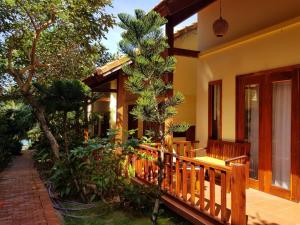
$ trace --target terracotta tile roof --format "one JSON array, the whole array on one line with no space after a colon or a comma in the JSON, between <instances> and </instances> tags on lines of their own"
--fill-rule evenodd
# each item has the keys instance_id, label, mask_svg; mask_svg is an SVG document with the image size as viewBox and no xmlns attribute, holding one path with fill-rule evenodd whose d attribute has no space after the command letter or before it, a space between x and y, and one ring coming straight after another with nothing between
<instances>
[{"instance_id":1,"label":"terracotta tile roof","mask_svg":"<svg viewBox=\"0 0 300 225\"><path fill-rule=\"evenodd\" d=\"M122 57L116 60L109 62L103 66L96 68L96 70L95 75L101 76L100 75L104 76L108 73L115 71L119 69L125 64L129 62L129 58L125 56L122 56Z\"/></svg>"},{"instance_id":2,"label":"terracotta tile roof","mask_svg":"<svg viewBox=\"0 0 300 225\"><path fill-rule=\"evenodd\" d=\"M174 38L177 38L191 31L196 30L197 30L197 22L194 23L183 28L179 30L174 33Z\"/></svg>"},{"instance_id":3,"label":"terracotta tile roof","mask_svg":"<svg viewBox=\"0 0 300 225\"><path fill-rule=\"evenodd\" d=\"M123 65L130 62L129 58L125 56L122 56L122 57L116 60L109 62L103 66L96 68L96 70L93 75L90 76L83 80L84 83L91 87L91 88L100 84L104 82L106 82L114 78L116 74L113 72L115 72L121 69Z\"/></svg>"}]
</instances>

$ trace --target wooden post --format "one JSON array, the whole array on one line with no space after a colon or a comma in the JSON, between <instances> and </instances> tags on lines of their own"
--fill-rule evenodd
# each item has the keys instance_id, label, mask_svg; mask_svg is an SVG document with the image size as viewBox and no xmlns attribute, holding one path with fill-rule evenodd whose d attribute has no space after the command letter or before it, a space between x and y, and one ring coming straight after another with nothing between
<instances>
[{"instance_id":1,"label":"wooden post","mask_svg":"<svg viewBox=\"0 0 300 225\"><path fill-rule=\"evenodd\" d=\"M119 131L117 137L117 139L123 140L124 142L125 138L124 131L127 131L128 127L127 120L128 122L127 113L127 109L125 109L126 94L125 85L125 81L124 74L120 73L118 76L117 81L117 110L116 127Z\"/></svg>"},{"instance_id":2,"label":"wooden post","mask_svg":"<svg viewBox=\"0 0 300 225\"><path fill-rule=\"evenodd\" d=\"M234 225L246 225L246 169L244 164L233 164L232 168L231 185L231 224Z\"/></svg>"}]
</instances>

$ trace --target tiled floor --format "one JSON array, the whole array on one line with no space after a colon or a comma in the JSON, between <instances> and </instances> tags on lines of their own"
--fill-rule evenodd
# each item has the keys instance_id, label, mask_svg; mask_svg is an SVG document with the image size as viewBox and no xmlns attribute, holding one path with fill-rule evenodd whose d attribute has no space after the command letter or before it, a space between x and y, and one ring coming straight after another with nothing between
<instances>
[{"instance_id":1,"label":"tiled floor","mask_svg":"<svg viewBox=\"0 0 300 225\"><path fill-rule=\"evenodd\" d=\"M275 196L250 188L246 190L246 213L248 217L248 224L251 225L300 225L300 204ZM216 216L220 219L221 217L220 205L221 201L221 189L219 185L215 185ZM210 193L209 182L205 181L205 210L209 211L209 203ZM227 215L229 222L231 219L231 195L229 192L226 197L227 201ZM189 192L190 190L188 185L188 191L187 198L189 203L191 196ZM197 194L196 195L196 201L197 206L199 206ZM173 186L175 187L175 183Z\"/></svg>"},{"instance_id":2,"label":"tiled floor","mask_svg":"<svg viewBox=\"0 0 300 225\"><path fill-rule=\"evenodd\" d=\"M246 203L248 218L248 224L257 225L300 225L300 204L277 197L269 194L265 193L252 189L248 189L246 195L246 199L247 199Z\"/></svg>"},{"instance_id":3,"label":"tiled floor","mask_svg":"<svg viewBox=\"0 0 300 225\"><path fill-rule=\"evenodd\" d=\"M33 166L33 162L31 158L31 152L25 151L22 156L18 156L15 158L10 166L0 173L0 225L57 225L61 224L55 211L53 208L46 189L41 180L36 170Z\"/></svg>"},{"instance_id":4,"label":"tiled floor","mask_svg":"<svg viewBox=\"0 0 300 225\"><path fill-rule=\"evenodd\" d=\"M272 195L250 188L246 190L246 213L248 216L248 224L251 225L300 225L300 204ZM220 204L221 199L220 198L221 195L219 186L216 186L216 203ZM209 183L207 182L205 183L206 189L206 194L205 192L206 199L209 199ZM231 197L229 192L227 195L227 208L230 208L231 204Z\"/></svg>"}]
</instances>

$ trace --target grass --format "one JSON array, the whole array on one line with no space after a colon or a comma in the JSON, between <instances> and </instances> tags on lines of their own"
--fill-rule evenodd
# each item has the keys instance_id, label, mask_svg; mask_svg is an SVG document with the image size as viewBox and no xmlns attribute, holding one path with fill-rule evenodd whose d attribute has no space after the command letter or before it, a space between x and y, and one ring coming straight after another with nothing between
<instances>
[{"instance_id":1,"label":"grass","mask_svg":"<svg viewBox=\"0 0 300 225\"><path fill-rule=\"evenodd\" d=\"M119 207L110 207L99 202L95 208L83 210L75 213L73 211L72 215L81 216L85 218L79 219L75 218L65 217L64 225L146 225L151 224L150 219L150 215L143 215L134 211L131 209L123 209ZM178 216L167 209L161 208L162 214L159 218L158 223L160 225L189 225L191 224Z\"/></svg>"}]
</instances>

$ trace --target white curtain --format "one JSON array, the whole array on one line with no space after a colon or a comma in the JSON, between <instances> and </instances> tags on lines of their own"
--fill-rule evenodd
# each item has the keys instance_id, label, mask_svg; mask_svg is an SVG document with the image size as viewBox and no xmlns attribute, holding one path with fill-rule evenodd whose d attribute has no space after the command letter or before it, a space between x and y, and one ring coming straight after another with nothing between
<instances>
[{"instance_id":1,"label":"white curtain","mask_svg":"<svg viewBox=\"0 0 300 225\"><path fill-rule=\"evenodd\" d=\"M291 99L291 81L286 81L282 82L273 83L273 100L272 131L272 179L273 185L286 189L290 189L290 179L291 157Z\"/></svg>"},{"instance_id":2,"label":"white curtain","mask_svg":"<svg viewBox=\"0 0 300 225\"><path fill-rule=\"evenodd\" d=\"M248 130L247 133L247 141L250 142L251 146L250 155L250 177L254 179L258 179L258 165L259 159L258 161L259 154L258 156L259 150L259 85L249 85L246 89L246 93L245 98L246 96L247 112L247 124L246 126Z\"/></svg>"}]
</instances>

